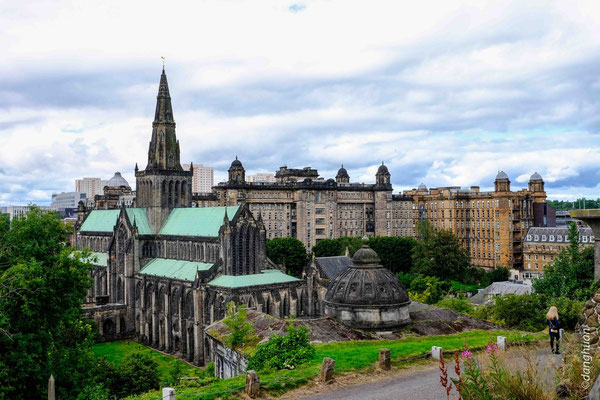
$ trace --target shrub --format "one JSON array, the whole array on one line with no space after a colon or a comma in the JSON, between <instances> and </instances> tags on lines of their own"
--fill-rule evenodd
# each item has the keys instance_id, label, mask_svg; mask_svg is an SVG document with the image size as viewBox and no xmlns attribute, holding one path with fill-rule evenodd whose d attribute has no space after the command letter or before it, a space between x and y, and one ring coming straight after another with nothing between
<instances>
[{"instance_id":1,"label":"shrub","mask_svg":"<svg viewBox=\"0 0 600 400\"><path fill-rule=\"evenodd\" d=\"M521 330L532 331L539 331L547 326L545 315L547 310L542 298L534 294L524 294L522 295L509 294L502 296L497 296L491 310L491 320L508 327Z\"/></svg>"},{"instance_id":2,"label":"shrub","mask_svg":"<svg viewBox=\"0 0 600 400\"><path fill-rule=\"evenodd\" d=\"M159 389L160 381L157 362L153 360L151 355L147 352L138 351L130 354L126 356L123 362L119 367L119 371L121 376L121 396L124 397L129 395L142 393L150 390Z\"/></svg>"},{"instance_id":3,"label":"shrub","mask_svg":"<svg viewBox=\"0 0 600 400\"><path fill-rule=\"evenodd\" d=\"M447 298L440 301L436 304L439 307L445 308L461 313L471 315L474 310L474 306L470 303L468 299L462 297L458 298Z\"/></svg>"},{"instance_id":4,"label":"shrub","mask_svg":"<svg viewBox=\"0 0 600 400\"><path fill-rule=\"evenodd\" d=\"M550 308L550 306L556 306L558 310L561 327L565 329L574 329L577 323L579 317L583 309L584 305L583 301L574 300L564 296L563 297L553 298L546 301L546 310Z\"/></svg>"},{"instance_id":5,"label":"shrub","mask_svg":"<svg viewBox=\"0 0 600 400\"><path fill-rule=\"evenodd\" d=\"M282 336L274 335L270 337L268 342L263 344L258 345L255 355L250 358L247 369L261 370L266 368L285 369L293 369L298 365L308 361L313 358L315 354L315 350L314 346L310 344L306 327L300 327L296 328L293 323L287 326L288 335Z\"/></svg>"},{"instance_id":6,"label":"shrub","mask_svg":"<svg viewBox=\"0 0 600 400\"><path fill-rule=\"evenodd\" d=\"M420 274L416 274L413 279L412 279L408 288L410 298L415 301L430 304L434 304L441 300L448 291L450 287L449 282L441 281L437 278L432 276L425 276Z\"/></svg>"},{"instance_id":7,"label":"shrub","mask_svg":"<svg viewBox=\"0 0 600 400\"><path fill-rule=\"evenodd\" d=\"M323 257L340 256L345 249L342 249L341 242L337 239L320 239L316 244L312 249L312 250L316 257Z\"/></svg>"}]
</instances>

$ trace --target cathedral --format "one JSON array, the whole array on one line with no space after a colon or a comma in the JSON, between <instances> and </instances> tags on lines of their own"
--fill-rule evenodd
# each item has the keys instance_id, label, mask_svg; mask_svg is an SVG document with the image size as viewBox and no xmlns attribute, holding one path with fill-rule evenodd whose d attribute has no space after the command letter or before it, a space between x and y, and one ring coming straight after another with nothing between
<instances>
[{"instance_id":1,"label":"cathedral","mask_svg":"<svg viewBox=\"0 0 600 400\"><path fill-rule=\"evenodd\" d=\"M142 171L135 166L136 190L135 208L87 209L82 202L79 207L75 241L77 250L91 250L90 262L94 265L93 276L94 283L87 296L84 310L98 325L100 332L107 340L133 336L145 344L185 359L197 365L203 365L210 361L210 352L205 347L204 327L225 317L227 302L232 301L277 317L308 315L308 296L302 280L288 275L266 257L266 229L261 217L255 218L245 203L224 207L192 208L192 172L182 168L167 78L163 67L160 81L146 168Z\"/></svg>"}]
</instances>

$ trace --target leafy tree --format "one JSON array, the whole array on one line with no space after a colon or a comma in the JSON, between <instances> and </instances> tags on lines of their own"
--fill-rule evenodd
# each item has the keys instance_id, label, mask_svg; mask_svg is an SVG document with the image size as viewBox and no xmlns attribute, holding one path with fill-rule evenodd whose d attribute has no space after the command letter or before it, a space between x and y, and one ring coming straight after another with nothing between
<instances>
[{"instance_id":1,"label":"leafy tree","mask_svg":"<svg viewBox=\"0 0 600 400\"><path fill-rule=\"evenodd\" d=\"M553 265L547 266L542 277L533 281L533 287L536 293L550 297L567 297L578 300L586 300L593 294L596 284L594 277L594 258L593 249L587 249L580 251L578 242L579 234L576 224L572 222L569 227L569 247L565 249L556 257L556 261Z\"/></svg>"},{"instance_id":2,"label":"leafy tree","mask_svg":"<svg viewBox=\"0 0 600 400\"><path fill-rule=\"evenodd\" d=\"M316 352L314 346L310 344L307 330L304 326L296 328L293 323L287 326L288 335L282 336L274 335L270 337L268 342L258 345L255 355L250 358L247 369L261 370L266 368L285 369L293 369L298 365L308 361L314 357Z\"/></svg>"},{"instance_id":3,"label":"leafy tree","mask_svg":"<svg viewBox=\"0 0 600 400\"><path fill-rule=\"evenodd\" d=\"M362 242L362 238L356 237L349 237L343 236L335 240L339 242L341 248L341 252L339 255L344 255L347 248L348 250L349 256L352 257L356 251L361 248L363 244Z\"/></svg>"},{"instance_id":4,"label":"leafy tree","mask_svg":"<svg viewBox=\"0 0 600 400\"><path fill-rule=\"evenodd\" d=\"M480 281L482 286L486 286L486 287L495 282L507 281L510 276L510 270L505 267L497 267L492 270L483 274Z\"/></svg>"},{"instance_id":5,"label":"leafy tree","mask_svg":"<svg viewBox=\"0 0 600 400\"><path fill-rule=\"evenodd\" d=\"M340 256L344 250L341 246L341 242L337 239L320 239L312 249L316 257L323 257Z\"/></svg>"},{"instance_id":6,"label":"leafy tree","mask_svg":"<svg viewBox=\"0 0 600 400\"><path fill-rule=\"evenodd\" d=\"M130 354L126 356L123 362L119 367L119 371L122 375L122 380L121 393L117 394L123 397L135 394L143 393L155 389L159 389L160 381L158 370L158 363L152 357L149 352L138 351Z\"/></svg>"},{"instance_id":7,"label":"leafy tree","mask_svg":"<svg viewBox=\"0 0 600 400\"><path fill-rule=\"evenodd\" d=\"M10 228L10 217L8 214L4 214L0 213L0 237L4 236L8 231Z\"/></svg>"},{"instance_id":8,"label":"leafy tree","mask_svg":"<svg viewBox=\"0 0 600 400\"><path fill-rule=\"evenodd\" d=\"M547 326L545 315L547 311L545 303L541 297L534 294L524 294L522 295L509 294L502 296L496 296L494 303L491 307L491 320L511 328L529 331L538 331Z\"/></svg>"},{"instance_id":9,"label":"leafy tree","mask_svg":"<svg viewBox=\"0 0 600 400\"><path fill-rule=\"evenodd\" d=\"M408 290L411 300L428 304L434 304L440 301L444 295L448 292L451 287L450 283L443 281L436 277L430 276L425 276L421 274L416 274L410 283Z\"/></svg>"},{"instance_id":10,"label":"leafy tree","mask_svg":"<svg viewBox=\"0 0 600 400\"><path fill-rule=\"evenodd\" d=\"M267 240L266 249L267 255L274 263L281 265L285 265L288 274L298 277L302 275L303 270L308 261L307 253L303 243L299 240L295 238L277 238L273 239Z\"/></svg>"},{"instance_id":11,"label":"leafy tree","mask_svg":"<svg viewBox=\"0 0 600 400\"><path fill-rule=\"evenodd\" d=\"M412 251L417 242L412 237L374 237L369 240L369 245L379 256L382 262L382 265L394 273L405 272L409 272L412 267Z\"/></svg>"},{"instance_id":12,"label":"leafy tree","mask_svg":"<svg viewBox=\"0 0 600 400\"><path fill-rule=\"evenodd\" d=\"M474 309L474 305L470 303L469 299L462 297L456 297L454 298L447 298L440 301L436 304L438 307L450 309L455 311L461 313L469 315L473 313Z\"/></svg>"},{"instance_id":13,"label":"leafy tree","mask_svg":"<svg viewBox=\"0 0 600 400\"><path fill-rule=\"evenodd\" d=\"M93 325L81 316L82 301L91 285L90 272L91 266L72 256L71 250L64 245L67 230L62 224L57 213L43 213L39 208L33 207L25 216L14 220L10 229L0 235L0 355L0 397L15 399L38 399L44 397L49 376L53 374L56 379L58 396L62 398L75 398L87 382L95 361L91 348L95 331Z\"/></svg>"},{"instance_id":14,"label":"leafy tree","mask_svg":"<svg viewBox=\"0 0 600 400\"><path fill-rule=\"evenodd\" d=\"M247 310L244 306L236 307L235 302L229 302L227 305L227 316L223 321L223 322L231 332L224 340L227 345L232 348L237 349L242 347L246 344L257 341L258 338L255 334L254 328L252 326L246 319L246 314Z\"/></svg>"},{"instance_id":15,"label":"leafy tree","mask_svg":"<svg viewBox=\"0 0 600 400\"><path fill-rule=\"evenodd\" d=\"M460 280L464 278L465 274L469 267L470 258L468 253L461 245L458 239L452 232L443 230L435 231L428 220L424 220L419 223L418 231L419 233L419 240L412 253L413 267L411 272L438 277L441 279L453 279Z\"/></svg>"}]
</instances>

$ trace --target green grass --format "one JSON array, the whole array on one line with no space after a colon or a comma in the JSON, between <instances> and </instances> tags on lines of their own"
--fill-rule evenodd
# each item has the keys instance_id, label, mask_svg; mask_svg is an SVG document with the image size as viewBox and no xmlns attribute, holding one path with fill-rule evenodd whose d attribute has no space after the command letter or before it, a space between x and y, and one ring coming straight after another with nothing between
<instances>
[{"instance_id":1,"label":"green grass","mask_svg":"<svg viewBox=\"0 0 600 400\"><path fill-rule=\"evenodd\" d=\"M433 345L442 346L446 354L463 348L465 341L469 348L480 348L491 342L496 342L496 336L506 336L509 344L534 342L547 337L546 333L528 334L524 339L518 331L491 331L475 330L452 335L417 337L409 337L397 340L338 342L316 345L316 356L312 361L300 366L294 370L268 371L260 371L261 388L266 389L273 395L279 394L306 383L319 373L323 357L331 357L336 361L335 370L340 373L356 370L369 370L378 359L378 351L382 348L390 348L392 360L395 366L399 364L398 360L428 353ZM245 384L245 376L241 375L234 378L223 380L201 387L177 387L177 395L186 398L197 398L208 399L234 397ZM157 391L152 391L136 397L130 397L131 400L150 400L159 399L161 394Z\"/></svg>"},{"instance_id":2,"label":"green grass","mask_svg":"<svg viewBox=\"0 0 600 400\"><path fill-rule=\"evenodd\" d=\"M161 380L168 380L168 373L171 367L175 363L180 363L182 372L180 376L202 376L204 371L200 368L194 367L174 357L162 354L136 342L128 340L118 341L98 343L93 346L93 350L96 355L106 357L109 362L115 365L119 365L128 354L139 351L151 353L152 358L158 363L158 370Z\"/></svg>"}]
</instances>

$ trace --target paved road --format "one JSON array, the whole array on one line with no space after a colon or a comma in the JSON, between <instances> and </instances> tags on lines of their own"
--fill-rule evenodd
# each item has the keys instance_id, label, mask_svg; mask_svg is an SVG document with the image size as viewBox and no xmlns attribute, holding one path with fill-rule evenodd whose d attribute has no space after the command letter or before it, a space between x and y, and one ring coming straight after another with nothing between
<instances>
[{"instance_id":1,"label":"paved road","mask_svg":"<svg viewBox=\"0 0 600 400\"><path fill-rule=\"evenodd\" d=\"M306 400L391 400L446 400L445 391L439 382L440 372L436 363L431 366L396 378L383 380L378 382L351 386L302 398ZM540 368L550 364L550 362L559 362L559 356L551 355L548 349L541 348L537 351ZM449 375L454 376L454 362L447 362ZM520 363L518 353L512 351L506 354L515 357L516 364ZM550 379L551 375L545 378ZM546 374L550 374L549 369Z\"/></svg>"}]
</instances>

